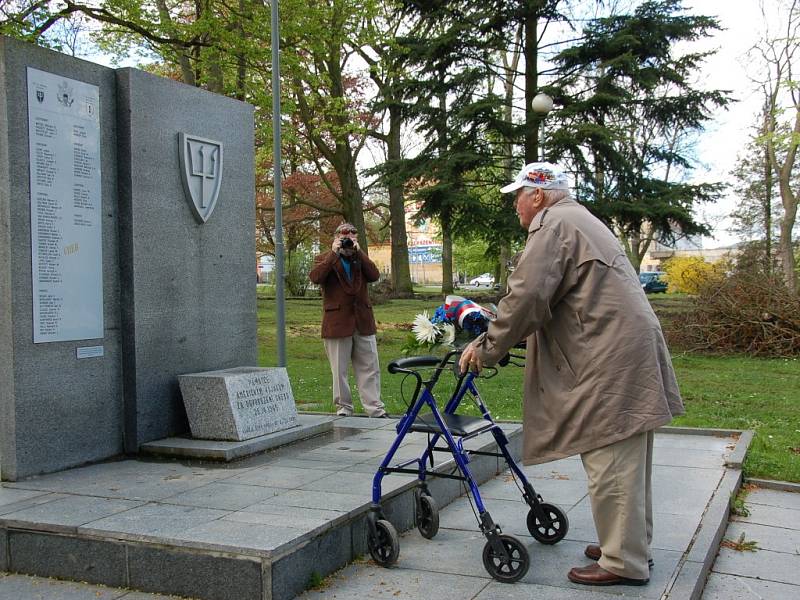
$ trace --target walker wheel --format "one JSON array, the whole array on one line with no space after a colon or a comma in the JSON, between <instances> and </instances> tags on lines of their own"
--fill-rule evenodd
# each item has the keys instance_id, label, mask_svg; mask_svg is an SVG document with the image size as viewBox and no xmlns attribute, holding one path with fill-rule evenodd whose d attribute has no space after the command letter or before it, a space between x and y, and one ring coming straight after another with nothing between
<instances>
[{"instance_id":1,"label":"walker wheel","mask_svg":"<svg viewBox=\"0 0 800 600\"><path fill-rule=\"evenodd\" d=\"M555 544L563 539L566 535L569 528L569 524L567 516L560 508L554 505L546 503L541 503L540 506L550 523L541 522L537 517L533 508L530 509L527 518L527 526L529 531L534 538L542 544L551 545Z\"/></svg>"},{"instance_id":2,"label":"walker wheel","mask_svg":"<svg viewBox=\"0 0 800 600\"><path fill-rule=\"evenodd\" d=\"M523 577L529 569L530 561L527 549L519 539L509 534L499 534L499 539L508 554L508 558L498 555L488 540L483 549L483 563L488 573L499 582L508 583L514 583Z\"/></svg>"},{"instance_id":3,"label":"walker wheel","mask_svg":"<svg viewBox=\"0 0 800 600\"><path fill-rule=\"evenodd\" d=\"M431 539L436 535L439 529L439 512L438 507L433 497L427 494L420 494L418 497L416 527L424 538Z\"/></svg>"},{"instance_id":4,"label":"walker wheel","mask_svg":"<svg viewBox=\"0 0 800 600\"><path fill-rule=\"evenodd\" d=\"M389 521L381 519L375 522L376 536L368 535L368 548L371 556L379 565L387 567L395 563L399 556L400 549L398 535L394 527Z\"/></svg>"}]
</instances>

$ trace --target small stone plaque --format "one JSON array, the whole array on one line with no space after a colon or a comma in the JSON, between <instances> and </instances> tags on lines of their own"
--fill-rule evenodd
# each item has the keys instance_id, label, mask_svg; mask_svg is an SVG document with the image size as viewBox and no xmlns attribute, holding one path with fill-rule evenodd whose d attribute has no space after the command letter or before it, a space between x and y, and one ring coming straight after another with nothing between
<instances>
[{"instance_id":1,"label":"small stone plaque","mask_svg":"<svg viewBox=\"0 0 800 600\"><path fill-rule=\"evenodd\" d=\"M299 426L298 416L286 368L239 367L230 369L183 375L179 376L179 383L193 438L200 439L240 441Z\"/></svg>"}]
</instances>

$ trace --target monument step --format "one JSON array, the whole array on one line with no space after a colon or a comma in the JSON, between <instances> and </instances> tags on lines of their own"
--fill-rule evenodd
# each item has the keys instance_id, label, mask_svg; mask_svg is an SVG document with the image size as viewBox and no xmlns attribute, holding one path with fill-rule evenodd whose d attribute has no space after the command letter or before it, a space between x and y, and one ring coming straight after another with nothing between
<instances>
[{"instance_id":1,"label":"monument step","mask_svg":"<svg viewBox=\"0 0 800 600\"><path fill-rule=\"evenodd\" d=\"M288 429L241 441L204 440L187 437L171 437L146 443L140 447L140 452L147 455L215 460L229 462L310 438L332 431L335 417L305 414L300 414L298 418L298 425Z\"/></svg>"},{"instance_id":2,"label":"monument step","mask_svg":"<svg viewBox=\"0 0 800 600\"><path fill-rule=\"evenodd\" d=\"M396 436L394 419L334 418L332 431L269 452L230 463L211 463L184 459L180 461L130 460L99 464L0 486L0 570L66 579L209 600L287 600L299 594L312 583L366 554L366 520L370 505L373 474ZM393 474L384 477L382 504L387 517L400 532L414 527L414 490L417 480L413 475ZM461 481L434 478L429 480L429 488L440 507L447 505L462 493ZM503 470L505 463L492 456L473 456L469 467L477 480L483 483ZM428 436L411 435L398 452L397 460L420 456ZM512 454L520 456L521 427L506 423L504 427ZM487 451L496 449L491 435L467 441L469 449ZM450 472L454 466L452 459L437 464L437 471Z\"/></svg>"}]
</instances>

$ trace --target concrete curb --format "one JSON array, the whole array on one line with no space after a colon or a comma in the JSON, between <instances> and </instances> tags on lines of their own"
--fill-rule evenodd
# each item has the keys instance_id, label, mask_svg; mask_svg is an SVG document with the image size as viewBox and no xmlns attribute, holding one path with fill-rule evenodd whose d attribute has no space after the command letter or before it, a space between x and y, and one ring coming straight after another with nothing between
<instances>
[{"instance_id":1,"label":"concrete curb","mask_svg":"<svg viewBox=\"0 0 800 600\"><path fill-rule=\"evenodd\" d=\"M701 428L677 426L665 426L656 429L656 432L689 435L698 435L723 437L738 436L742 434L742 430L710 428Z\"/></svg>"},{"instance_id":2,"label":"concrete curb","mask_svg":"<svg viewBox=\"0 0 800 600\"><path fill-rule=\"evenodd\" d=\"M753 431L732 431L731 434L739 434L739 438L733 451L725 464L726 470L701 519L691 544L679 564L677 571L662 598L672 600L700 600L708 575L715 561L722 539L727 528L732 498L737 494L743 482L741 464L753 438ZM726 430L710 430L716 432Z\"/></svg>"},{"instance_id":3,"label":"concrete curb","mask_svg":"<svg viewBox=\"0 0 800 600\"><path fill-rule=\"evenodd\" d=\"M749 447L754 437L754 430L744 430L741 434L735 447L728 457L725 464L727 468L732 468L741 470Z\"/></svg>"},{"instance_id":4,"label":"concrete curb","mask_svg":"<svg viewBox=\"0 0 800 600\"><path fill-rule=\"evenodd\" d=\"M745 483L756 485L761 488L782 491L800 493L800 483L796 483L783 481L770 480L755 478L745 478Z\"/></svg>"}]
</instances>

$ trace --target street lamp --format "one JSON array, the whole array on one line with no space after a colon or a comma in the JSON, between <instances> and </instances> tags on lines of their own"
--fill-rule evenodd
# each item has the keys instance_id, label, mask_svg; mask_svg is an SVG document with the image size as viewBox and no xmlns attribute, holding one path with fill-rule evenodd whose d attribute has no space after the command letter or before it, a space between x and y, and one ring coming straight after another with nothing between
<instances>
[{"instance_id":1,"label":"street lamp","mask_svg":"<svg viewBox=\"0 0 800 600\"><path fill-rule=\"evenodd\" d=\"M537 114L538 123L541 123L542 129L541 144L537 143L537 146L541 146L541 156L542 160L545 160L544 144L544 121L547 115L553 108L553 100L547 93L539 92L531 101L531 108L533 112ZM538 143L538 124L537 122L537 141ZM535 159L538 160L538 155Z\"/></svg>"}]
</instances>

